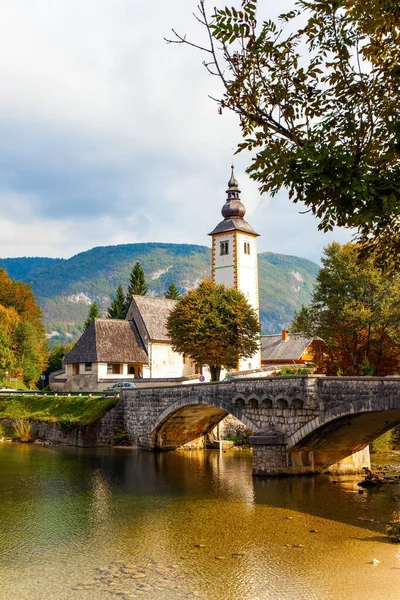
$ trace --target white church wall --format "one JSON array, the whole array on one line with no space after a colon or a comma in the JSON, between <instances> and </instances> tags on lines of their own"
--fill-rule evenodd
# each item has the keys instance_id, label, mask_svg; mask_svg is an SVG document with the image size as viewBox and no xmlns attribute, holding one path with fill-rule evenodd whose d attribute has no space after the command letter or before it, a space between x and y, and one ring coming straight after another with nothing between
<instances>
[{"instance_id":1,"label":"white church wall","mask_svg":"<svg viewBox=\"0 0 400 600\"><path fill-rule=\"evenodd\" d=\"M189 373L189 366L184 364L183 356L173 351L171 347L168 343L159 343L151 343L151 378L162 378L181 377L184 375L189 375L193 373L194 369Z\"/></svg>"}]
</instances>

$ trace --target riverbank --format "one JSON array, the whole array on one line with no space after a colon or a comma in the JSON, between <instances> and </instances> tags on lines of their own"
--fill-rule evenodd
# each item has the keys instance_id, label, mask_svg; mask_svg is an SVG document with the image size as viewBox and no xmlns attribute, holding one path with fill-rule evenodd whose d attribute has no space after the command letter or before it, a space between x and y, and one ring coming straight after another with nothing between
<instances>
[{"instance_id":1,"label":"riverbank","mask_svg":"<svg viewBox=\"0 0 400 600\"><path fill-rule=\"evenodd\" d=\"M115 405L118 400L117 398L107 398L96 396L73 396L39 395L23 395L20 396L12 395L0 398L0 421L14 421L20 419L26 419L36 422L45 422L51 424L84 426L89 425L103 417Z\"/></svg>"},{"instance_id":2,"label":"riverbank","mask_svg":"<svg viewBox=\"0 0 400 600\"><path fill-rule=\"evenodd\" d=\"M7 437L27 442L38 439L49 442L75 446L96 446L109 445L115 432L114 411L118 398L107 398L96 396L23 395L19 396L0 397L0 438Z\"/></svg>"}]
</instances>

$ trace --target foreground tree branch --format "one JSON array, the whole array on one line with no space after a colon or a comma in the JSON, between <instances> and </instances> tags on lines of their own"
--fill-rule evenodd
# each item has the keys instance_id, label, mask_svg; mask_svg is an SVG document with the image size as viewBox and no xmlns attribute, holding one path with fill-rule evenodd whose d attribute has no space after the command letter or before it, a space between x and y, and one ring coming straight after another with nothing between
<instances>
[{"instance_id":1,"label":"foreground tree branch","mask_svg":"<svg viewBox=\"0 0 400 600\"><path fill-rule=\"evenodd\" d=\"M167 41L192 46L211 55L210 60L204 63L209 72L219 78L222 86L221 96L217 100L220 112L227 109L239 115L243 139L237 151L248 150L255 154L248 169L249 175L259 183L260 190L274 195L284 187L294 202L302 201L319 221L318 228L326 232L337 226L356 228L367 252L373 244L376 258L383 263L388 257L397 262L400 234L400 6L398 0L298 0L294 10L280 16L277 22L270 20L258 23L256 17L257 0L242 0L240 8L227 7L208 16L204 1L198 5L198 19L205 29L205 44L194 43L174 31L175 39Z\"/></svg>"}]
</instances>

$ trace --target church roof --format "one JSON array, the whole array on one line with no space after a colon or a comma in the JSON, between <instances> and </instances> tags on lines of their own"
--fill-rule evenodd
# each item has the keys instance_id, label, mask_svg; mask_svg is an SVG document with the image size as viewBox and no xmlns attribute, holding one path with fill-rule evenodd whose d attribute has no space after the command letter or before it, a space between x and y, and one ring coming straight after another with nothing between
<instances>
[{"instance_id":1,"label":"church roof","mask_svg":"<svg viewBox=\"0 0 400 600\"><path fill-rule=\"evenodd\" d=\"M272 360L299 360L315 338L313 338L303 333L290 333L284 341L282 338L282 334L260 336L261 340L261 361Z\"/></svg>"},{"instance_id":2,"label":"church roof","mask_svg":"<svg viewBox=\"0 0 400 600\"><path fill-rule=\"evenodd\" d=\"M138 296L134 295L133 299L136 304L148 334L151 341L162 341L169 342L170 340L166 327L166 323L171 310L176 306L176 301L163 298L154 298L146 296Z\"/></svg>"},{"instance_id":3,"label":"church roof","mask_svg":"<svg viewBox=\"0 0 400 600\"><path fill-rule=\"evenodd\" d=\"M214 235L220 233L225 233L231 231L240 231L254 235L258 235L248 223L243 218L246 212L246 209L240 199L240 191L238 182L235 177L234 172L234 167L232 166L231 176L228 185L226 201L222 208L221 213L224 218L224 220L217 225L209 235Z\"/></svg>"},{"instance_id":4,"label":"church roof","mask_svg":"<svg viewBox=\"0 0 400 600\"><path fill-rule=\"evenodd\" d=\"M213 235L219 233L224 233L236 230L236 231L240 231L258 236L259 234L256 233L249 223L242 218L238 217L239 218L226 218L217 225L212 232L209 233L209 235Z\"/></svg>"},{"instance_id":5,"label":"church roof","mask_svg":"<svg viewBox=\"0 0 400 600\"><path fill-rule=\"evenodd\" d=\"M95 362L118 363L148 363L148 356L138 334L133 321L96 318L84 332L70 352L66 355L64 360L65 364L72 363Z\"/></svg>"}]
</instances>

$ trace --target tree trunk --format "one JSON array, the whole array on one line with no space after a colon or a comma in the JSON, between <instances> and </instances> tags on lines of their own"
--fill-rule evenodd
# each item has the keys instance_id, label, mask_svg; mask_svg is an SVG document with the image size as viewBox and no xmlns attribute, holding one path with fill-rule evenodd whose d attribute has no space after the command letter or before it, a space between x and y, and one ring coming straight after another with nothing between
<instances>
[{"instance_id":1,"label":"tree trunk","mask_svg":"<svg viewBox=\"0 0 400 600\"><path fill-rule=\"evenodd\" d=\"M211 377L211 381L220 381L221 367L222 366L216 365L213 366L209 365Z\"/></svg>"}]
</instances>

